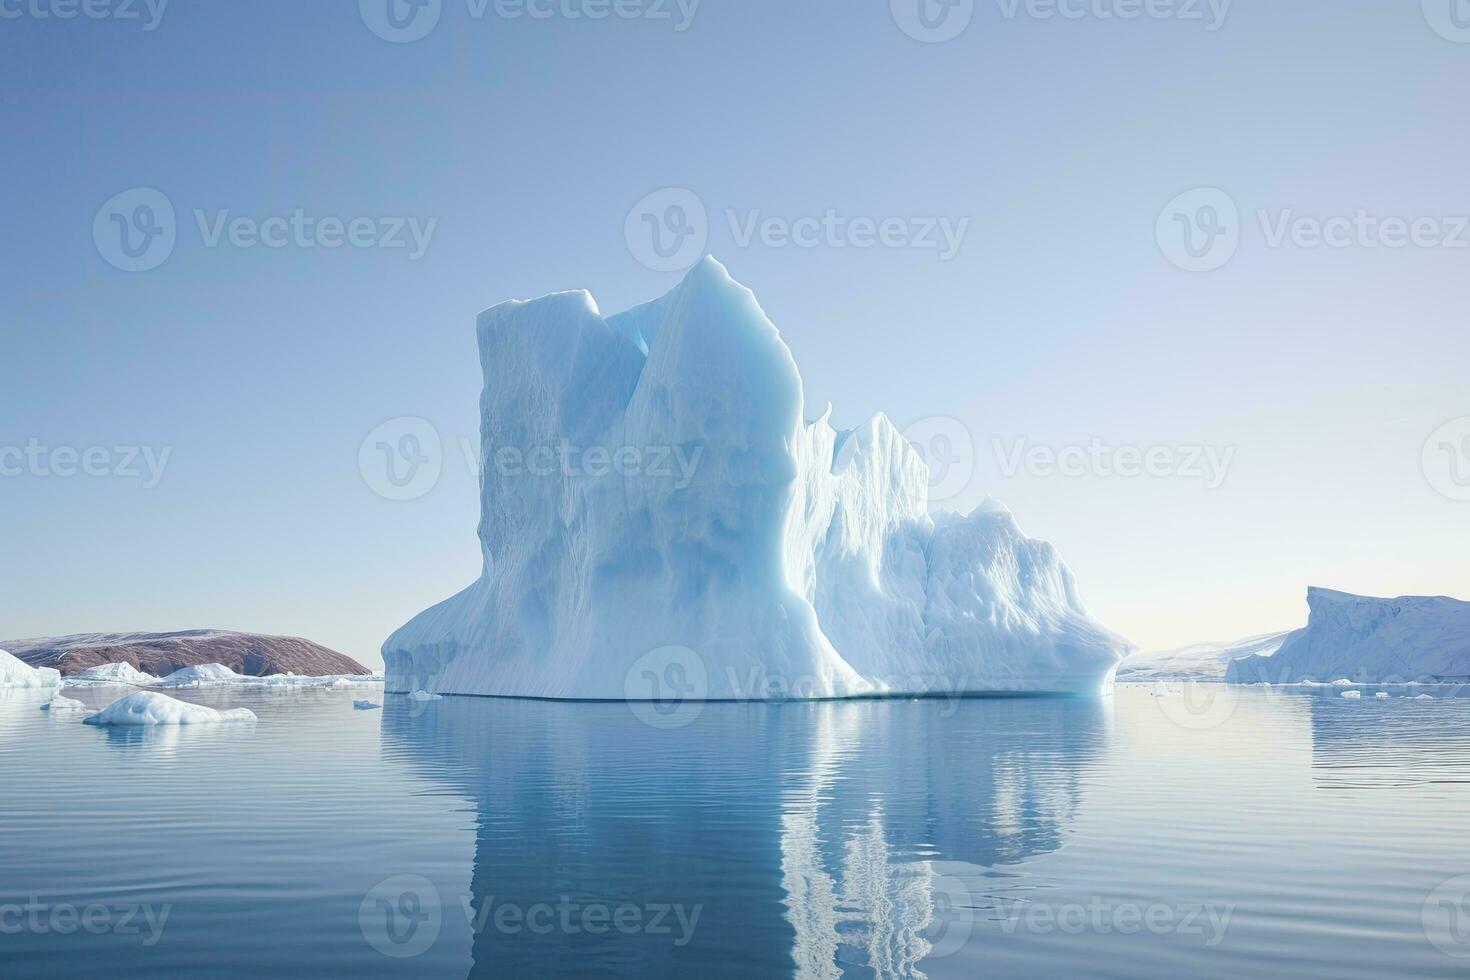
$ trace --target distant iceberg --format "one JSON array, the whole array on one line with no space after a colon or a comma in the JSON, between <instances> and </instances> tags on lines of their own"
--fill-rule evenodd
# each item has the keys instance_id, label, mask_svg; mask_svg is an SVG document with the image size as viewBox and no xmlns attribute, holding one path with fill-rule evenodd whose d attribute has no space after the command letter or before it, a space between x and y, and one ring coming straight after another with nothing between
<instances>
[{"instance_id":1,"label":"distant iceberg","mask_svg":"<svg viewBox=\"0 0 1470 980\"><path fill-rule=\"evenodd\" d=\"M1118 667L1116 679L1119 683L1177 681L1224 682L1229 664L1235 660L1256 655L1269 656L1276 651L1290 634L1286 631L1256 635L1235 641L1200 643L1168 650L1143 652L1128 656Z\"/></svg>"},{"instance_id":2,"label":"distant iceberg","mask_svg":"<svg viewBox=\"0 0 1470 980\"><path fill-rule=\"evenodd\" d=\"M31 667L5 650L0 650L0 687L33 688L46 688L59 687L61 683L61 675L56 669Z\"/></svg>"},{"instance_id":3,"label":"distant iceberg","mask_svg":"<svg viewBox=\"0 0 1470 980\"><path fill-rule=\"evenodd\" d=\"M95 666L65 678L66 684L118 684L139 687L150 686L159 683L159 677L140 671L125 660Z\"/></svg>"},{"instance_id":4,"label":"distant iceberg","mask_svg":"<svg viewBox=\"0 0 1470 980\"><path fill-rule=\"evenodd\" d=\"M1442 683L1459 684L1470 682L1470 603L1446 597L1372 598L1315 587L1308 590L1309 621L1307 627L1290 634L1273 656L1252 656L1229 663L1226 680L1239 683L1300 683L1315 677L1342 678L1344 684Z\"/></svg>"},{"instance_id":5,"label":"distant iceberg","mask_svg":"<svg viewBox=\"0 0 1470 980\"><path fill-rule=\"evenodd\" d=\"M1097 695L1110 691L1114 668L1131 646L1087 615L1068 569L1051 545L1026 537L1006 509L989 502L967 516L929 513L927 465L894 425L881 414L855 430L837 431L827 413L806 423L801 380L790 352L749 291L707 257L663 298L604 319L589 293L571 292L502 304L479 315L478 338L483 372L481 521L482 577L463 592L421 613L383 644L387 690L576 699L659 699L668 688L696 698L740 700L1004 692Z\"/></svg>"},{"instance_id":6,"label":"distant iceberg","mask_svg":"<svg viewBox=\"0 0 1470 980\"><path fill-rule=\"evenodd\" d=\"M254 722L257 716L248 709L239 708L222 711L208 706L184 702L155 691L137 691L110 704L99 712L84 719L84 723L92 725L143 726Z\"/></svg>"},{"instance_id":7,"label":"distant iceberg","mask_svg":"<svg viewBox=\"0 0 1470 980\"><path fill-rule=\"evenodd\" d=\"M210 663L182 668L169 674L156 682L156 686L163 688L178 688L206 686L243 681L248 679L223 665L216 663Z\"/></svg>"}]
</instances>

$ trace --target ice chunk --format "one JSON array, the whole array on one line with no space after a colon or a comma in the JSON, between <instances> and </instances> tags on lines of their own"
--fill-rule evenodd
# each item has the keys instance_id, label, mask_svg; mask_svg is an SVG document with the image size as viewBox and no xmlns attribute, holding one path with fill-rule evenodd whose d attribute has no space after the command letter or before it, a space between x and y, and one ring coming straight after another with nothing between
<instances>
[{"instance_id":1,"label":"ice chunk","mask_svg":"<svg viewBox=\"0 0 1470 980\"><path fill-rule=\"evenodd\" d=\"M369 710L381 708L381 705L370 700L353 700L353 706L355 710Z\"/></svg>"},{"instance_id":2,"label":"ice chunk","mask_svg":"<svg viewBox=\"0 0 1470 980\"><path fill-rule=\"evenodd\" d=\"M60 672L53 668L34 668L4 650L0 650L0 687L37 688L47 688L58 687L62 684Z\"/></svg>"},{"instance_id":3,"label":"ice chunk","mask_svg":"<svg viewBox=\"0 0 1470 980\"><path fill-rule=\"evenodd\" d=\"M1391 693L1381 691L1375 693L1375 699L1388 699L1391 697Z\"/></svg>"},{"instance_id":4,"label":"ice chunk","mask_svg":"<svg viewBox=\"0 0 1470 980\"><path fill-rule=\"evenodd\" d=\"M1425 693L1420 693L1413 698L1416 700L1434 700L1434 697L1432 695Z\"/></svg>"},{"instance_id":5,"label":"ice chunk","mask_svg":"<svg viewBox=\"0 0 1470 980\"><path fill-rule=\"evenodd\" d=\"M41 705L40 709L44 711L61 711L86 710L87 706L81 701L58 695Z\"/></svg>"},{"instance_id":6,"label":"ice chunk","mask_svg":"<svg viewBox=\"0 0 1470 980\"><path fill-rule=\"evenodd\" d=\"M409 696L411 700L418 701L440 700L443 696L435 693L430 693L420 689L412 692Z\"/></svg>"},{"instance_id":7,"label":"ice chunk","mask_svg":"<svg viewBox=\"0 0 1470 980\"><path fill-rule=\"evenodd\" d=\"M1026 537L1005 508L990 502L966 516L929 514L927 463L884 415L840 434L825 416L806 423L801 380L790 352L750 292L707 257L668 296L606 320L586 292L499 305L478 317L482 369L482 576L466 590L422 612L383 645L388 690L584 699L659 699L675 687L686 697L741 700L895 694L1013 692L1104 694L1127 643L1087 615L1070 572L1052 546Z\"/></svg>"},{"instance_id":8,"label":"ice chunk","mask_svg":"<svg viewBox=\"0 0 1470 980\"><path fill-rule=\"evenodd\" d=\"M1305 676L1348 676L1358 683L1459 682L1470 680L1470 603L1446 597L1409 596L1389 599L1359 596L1320 588L1308 589L1309 618L1307 627L1290 635L1273 657L1249 657L1229 663L1227 680L1248 683L1263 680L1287 684Z\"/></svg>"},{"instance_id":9,"label":"ice chunk","mask_svg":"<svg viewBox=\"0 0 1470 980\"><path fill-rule=\"evenodd\" d=\"M1362 695L1362 692L1355 690L1348 690L1340 692L1340 697L1351 699L1360 699Z\"/></svg>"},{"instance_id":10,"label":"ice chunk","mask_svg":"<svg viewBox=\"0 0 1470 980\"><path fill-rule=\"evenodd\" d=\"M122 661L97 665L65 678L66 684L85 684L89 683L110 684L120 684L138 687L150 686L158 683L159 677L142 672L129 663Z\"/></svg>"},{"instance_id":11,"label":"ice chunk","mask_svg":"<svg viewBox=\"0 0 1470 980\"><path fill-rule=\"evenodd\" d=\"M110 704L99 712L84 719L86 724L129 726L200 724L251 722L256 720L255 714L248 709L239 708L220 711L211 707L181 701L155 691L136 691Z\"/></svg>"}]
</instances>

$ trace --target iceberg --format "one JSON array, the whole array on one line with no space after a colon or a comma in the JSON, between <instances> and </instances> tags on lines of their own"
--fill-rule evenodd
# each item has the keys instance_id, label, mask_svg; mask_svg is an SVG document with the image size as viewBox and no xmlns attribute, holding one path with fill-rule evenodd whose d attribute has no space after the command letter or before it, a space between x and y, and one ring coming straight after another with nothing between
<instances>
[{"instance_id":1,"label":"iceberg","mask_svg":"<svg viewBox=\"0 0 1470 980\"><path fill-rule=\"evenodd\" d=\"M1464 683L1470 680L1470 603L1447 597L1406 596L1395 598L1374 598L1314 587L1308 590L1308 626L1291 634L1272 656L1254 656L1230 662L1226 680L1239 683L1297 683L1311 677L1335 677L1343 684Z\"/></svg>"},{"instance_id":2,"label":"iceberg","mask_svg":"<svg viewBox=\"0 0 1470 980\"><path fill-rule=\"evenodd\" d=\"M365 699L353 700L353 708L356 710L372 710L381 708L381 704Z\"/></svg>"},{"instance_id":3,"label":"iceberg","mask_svg":"<svg viewBox=\"0 0 1470 980\"><path fill-rule=\"evenodd\" d=\"M84 719L84 723L92 725L143 726L253 722L257 720L253 712L245 708L222 710L178 700L155 691L136 691L110 704L99 712Z\"/></svg>"},{"instance_id":4,"label":"iceberg","mask_svg":"<svg viewBox=\"0 0 1470 980\"><path fill-rule=\"evenodd\" d=\"M25 663L5 650L0 649L0 687L33 688L51 688L61 686L61 677L59 671L53 668L35 668Z\"/></svg>"},{"instance_id":5,"label":"iceberg","mask_svg":"<svg viewBox=\"0 0 1470 980\"><path fill-rule=\"evenodd\" d=\"M185 667L173 672L156 682L155 686L165 688L178 688L206 686L245 681L246 677L221 664L212 663Z\"/></svg>"},{"instance_id":6,"label":"iceberg","mask_svg":"<svg viewBox=\"0 0 1470 980\"><path fill-rule=\"evenodd\" d=\"M990 693L1106 694L1128 643L1087 615L1071 573L1051 544L1025 537L1009 511L989 501L967 516L929 512L927 463L887 417L880 414L852 431L833 428L830 409L806 422L801 378L789 350L748 289L707 256L666 296L605 319L590 294L580 291L505 303L480 314L476 329L485 384L481 401L481 576L467 589L419 614L385 640L386 690L564 699L660 700L672 692L694 701Z\"/></svg>"},{"instance_id":7,"label":"iceberg","mask_svg":"<svg viewBox=\"0 0 1470 980\"><path fill-rule=\"evenodd\" d=\"M141 671L125 661L120 661L95 666L65 678L65 684L118 684L139 687L151 686L159 683L159 678Z\"/></svg>"}]
</instances>

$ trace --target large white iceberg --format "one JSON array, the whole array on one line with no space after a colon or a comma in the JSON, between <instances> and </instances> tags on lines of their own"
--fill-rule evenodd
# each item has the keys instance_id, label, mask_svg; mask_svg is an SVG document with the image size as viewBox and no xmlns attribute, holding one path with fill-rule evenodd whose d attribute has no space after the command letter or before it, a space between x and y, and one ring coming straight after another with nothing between
<instances>
[{"instance_id":1,"label":"large white iceberg","mask_svg":"<svg viewBox=\"0 0 1470 980\"><path fill-rule=\"evenodd\" d=\"M27 664L5 650L0 650L0 687L35 688L44 688L59 687L61 683L61 674L55 668L35 668Z\"/></svg>"},{"instance_id":2,"label":"large white iceberg","mask_svg":"<svg viewBox=\"0 0 1470 980\"><path fill-rule=\"evenodd\" d=\"M1110 690L1113 670L1129 644L1087 616L1071 575L1051 545L1025 537L1005 508L989 503L968 516L929 515L927 464L882 414L853 431L834 430L829 413L805 423L801 380L790 352L751 294L708 257L663 298L606 319L586 291L496 305L477 319L482 369L482 576L466 590L416 616L383 646L387 690L576 699L659 698L661 680L685 696L717 699L1021 692L1097 695Z\"/></svg>"},{"instance_id":3,"label":"large white iceberg","mask_svg":"<svg viewBox=\"0 0 1470 980\"><path fill-rule=\"evenodd\" d=\"M247 708L220 710L207 706L181 701L155 691L136 691L111 703L99 712L84 719L84 723L93 725L142 726L252 722L256 720L255 714Z\"/></svg>"},{"instance_id":4,"label":"large white iceberg","mask_svg":"<svg viewBox=\"0 0 1470 980\"><path fill-rule=\"evenodd\" d=\"M1296 683L1315 678L1347 678L1356 683L1464 683L1470 680L1470 603L1446 597L1372 598L1315 587L1308 590L1309 625L1290 634L1274 654L1234 660L1229 664L1226 680L1241 683Z\"/></svg>"}]
</instances>

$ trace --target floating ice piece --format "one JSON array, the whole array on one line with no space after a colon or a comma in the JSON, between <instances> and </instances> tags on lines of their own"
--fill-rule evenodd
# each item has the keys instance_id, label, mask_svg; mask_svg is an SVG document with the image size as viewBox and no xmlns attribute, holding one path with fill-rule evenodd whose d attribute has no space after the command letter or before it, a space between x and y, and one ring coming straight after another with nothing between
<instances>
[{"instance_id":1,"label":"floating ice piece","mask_svg":"<svg viewBox=\"0 0 1470 980\"><path fill-rule=\"evenodd\" d=\"M1432 695L1425 693L1420 693L1413 698L1416 700L1434 700L1434 697Z\"/></svg>"},{"instance_id":2,"label":"floating ice piece","mask_svg":"<svg viewBox=\"0 0 1470 980\"><path fill-rule=\"evenodd\" d=\"M137 687L145 687L157 684L160 680L156 676L140 671L128 662L120 661L95 666L65 678L66 684L120 684Z\"/></svg>"},{"instance_id":3,"label":"floating ice piece","mask_svg":"<svg viewBox=\"0 0 1470 980\"><path fill-rule=\"evenodd\" d=\"M381 708L381 705L370 700L353 700L353 706L355 710L371 710Z\"/></svg>"},{"instance_id":4,"label":"floating ice piece","mask_svg":"<svg viewBox=\"0 0 1470 980\"><path fill-rule=\"evenodd\" d=\"M1380 691L1375 693L1375 699L1387 699L1391 698L1391 694L1387 692Z\"/></svg>"},{"instance_id":5,"label":"floating ice piece","mask_svg":"<svg viewBox=\"0 0 1470 980\"><path fill-rule=\"evenodd\" d=\"M57 695L52 700L41 705L40 709L44 711L57 711L86 710L87 706L81 701Z\"/></svg>"},{"instance_id":6,"label":"floating ice piece","mask_svg":"<svg viewBox=\"0 0 1470 980\"><path fill-rule=\"evenodd\" d=\"M85 723L95 725L139 726L254 722L257 716L248 709L238 708L221 711L212 707L184 702L154 691L136 691L110 704L99 712L84 719Z\"/></svg>"},{"instance_id":7,"label":"floating ice piece","mask_svg":"<svg viewBox=\"0 0 1470 980\"><path fill-rule=\"evenodd\" d=\"M1361 691L1353 690L1348 690L1340 692L1340 697L1352 699L1360 699L1362 695Z\"/></svg>"},{"instance_id":8,"label":"floating ice piece","mask_svg":"<svg viewBox=\"0 0 1470 980\"><path fill-rule=\"evenodd\" d=\"M59 671L53 668L34 668L4 650L0 650L0 687L37 688L48 688L59 687L62 681Z\"/></svg>"},{"instance_id":9,"label":"floating ice piece","mask_svg":"<svg viewBox=\"0 0 1470 980\"><path fill-rule=\"evenodd\" d=\"M427 701L441 699L443 696L436 693L430 693L423 690L415 690L409 696L411 700L420 701Z\"/></svg>"},{"instance_id":10,"label":"floating ice piece","mask_svg":"<svg viewBox=\"0 0 1470 980\"><path fill-rule=\"evenodd\" d=\"M854 430L835 430L828 412L808 423L799 373L790 352L750 292L707 257L667 296L606 319L585 291L502 304L479 315L477 329L482 371L481 577L464 591L423 612L388 638L383 647L388 690L575 699L661 700L676 689L680 698L746 700L914 694L1018 693L1105 694L1127 643L1087 615L1068 569L1051 545L1025 537L1009 512L991 501L966 516L929 513L930 466L893 423L881 414ZM928 447L937 464L950 468L958 446L936 437ZM503 466L507 449L522 461Z\"/></svg>"}]
</instances>

